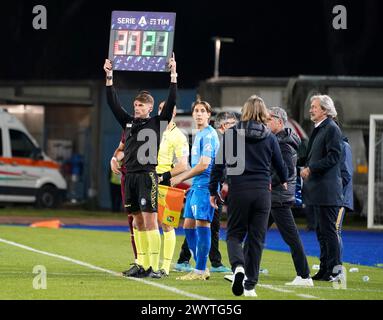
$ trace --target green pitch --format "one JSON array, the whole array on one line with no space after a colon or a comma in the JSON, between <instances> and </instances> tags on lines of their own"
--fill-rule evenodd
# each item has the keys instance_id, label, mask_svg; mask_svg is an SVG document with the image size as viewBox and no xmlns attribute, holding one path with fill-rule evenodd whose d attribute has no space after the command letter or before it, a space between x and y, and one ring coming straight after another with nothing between
<instances>
[{"instance_id":1,"label":"green pitch","mask_svg":"<svg viewBox=\"0 0 383 320\"><path fill-rule=\"evenodd\" d=\"M157 280L142 280L136 281L119 276L119 272L126 270L133 259L128 233L91 231L60 229L56 230L21 227L0 226L0 299L135 299L142 300L175 299L249 299L244 297L234 297L231 292L230 284L223 279L223 274L213 274L209 281L201 282L184 282L174 279L182 273L172 272L169 278ZM260 275L260 282L256 288L258 296L256 299L272 299L276 300L297 299L383 299L383 269L345 264L347 271L352 267L359 267L359 273L347 273L347 290L335 290L330 283L315 282L315 287L310 289L284 286L285 282L291 281L295 274L290 254L265 250L262 260L262 268L268 269L269 273ZM45 266L47 273L47 289L33 289L34 278L40 274L33 274L34 266ZM228 265L225 241L220 243L224 263ZM178 253L184 237L177 237L176 257ZM309 265L318 264L318 258L309 257ZM366 283L362 279L363 275L368 275L370 280Z\"/></svg>"}]
</instances>

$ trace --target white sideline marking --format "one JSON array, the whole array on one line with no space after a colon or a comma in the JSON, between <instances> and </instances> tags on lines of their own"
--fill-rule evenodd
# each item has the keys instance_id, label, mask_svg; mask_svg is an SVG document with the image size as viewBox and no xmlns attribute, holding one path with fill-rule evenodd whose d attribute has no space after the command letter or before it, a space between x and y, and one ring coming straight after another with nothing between
<instances>
[{"instance_id":1,"label":"white sideline marking","mask_svg":"<svg viewBox=\"0 0 383 320\"><path fill-rule=\"evenodd\" d=\"M287 293L294 293L294 291L278 288L275 287L271 285L263 285L259 284L256 286L262 287L264 288L273 290L278 292Z\"/></svg>"},{"instance_id":2,"label":"white sideline marking","mask_svg":"<svg viewBox=\"0 0 383 320\"><path fill-rule=\"evenodd\" d=\"M94 276L95 273L89 273L91 272L85 273L80 273L62 272L49 272L49 275L55 275L72 276ZM4 272L0 272L0 275L15 274L23 274L30 275L30 272L9 271L8 271L2 271Z\"/></svg>"},{"instance_id":3,"label":"white sideline marking","mask_svg":"<svg viewBox=\"0 0 383 320\"><path fill-rule=\"evenodd\" d=\"M17 247L33 252L52 257L67 261L79 265L98 271L107 273L115 276L122 277L120 273L114 271L99 267L95 266L91 264L74 259L64 256L35 249L34 248L0 238L0 242ZM125 279L132 280L156 287L187 297L202 300L213 300L210 298L191 293L172 287L157 283L136 278L130 278L123 277Z\"/></svg>"},{"instance_id":4,"label":"white sideline marking","mask_svg":"<svg viewBox=\"0 0 383 320\"><path fill-rule=\"evenodd\" d=\"M258 284L257 286L263 287L280 292L290 293L294 293L295 292L285 289L281 289L284 288L291 288L291 286L281 285L262 285ZM367 289L351 288L347 287L347 289L340 291L345 291L345 292L349 291L360 292L366 292L383 293L383 290L375 289ZM319 286L315 285L314 287L310 287L310 289L317 290L325 290L332 291L335 289L332 287L327 287ZM304 298L314 298L318 299L320 298L314 296L303 294L295 294ZM294 288L303 288L305 287L300 287L298 286Z\"/></svg>"},{"instance_id":5,"label":"white sideline marking","mask_svg":"<svg viewBox=\"0 0 383 320\"><path fill-rule=\"evenodd\" d=\"M258 284L257 286L268 289L273 290L279 292L286 293L290 293L294 294L299 297L301 297L307 299L322 299L320 298L315 296L304 294L299 294L295 293L295 291L279 288L275 287L272 285L264 285ZM301 287L296 287L299 288L303 288Z\"/></svg>"},{"instance_id":6,"label":"white sideline marking","mask_svg":"<svg viewBox=\"0 0 383 320\"><path fill-rule=\"evenodd\" d=\"M320 298L311 295L303 294L297 294L297 296L308 299L318 299Z\"/></svg>"},{"instance_id":7,"label":"white sideline marking","mask_svg":"<svg viewBox=\"0 0 383 320\"><path fill-rule=\"evenodd\" d=\"M365 292L370 292L383 293L383 290L373 289L365 289L351 288L347 287L344 291L348 291ZM335 290L333 289L335 288L331 287L315 286L314 288L318 289L329 290Z\"/></svg>"}]
</instances>

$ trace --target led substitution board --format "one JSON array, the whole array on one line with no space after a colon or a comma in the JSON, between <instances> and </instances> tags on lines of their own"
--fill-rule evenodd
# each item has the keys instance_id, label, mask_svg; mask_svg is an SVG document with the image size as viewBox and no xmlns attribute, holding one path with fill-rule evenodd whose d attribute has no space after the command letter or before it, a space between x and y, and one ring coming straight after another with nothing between
<instances>
[{"instance_id":1,"label":"led substitution board","mask_svg":"<svg viewBox=\"0 0 383 320\"><path fill-rule=\"evenodd\" d=\"M109 49L109 59L113 61L113 70L126 71L139 71L162 72L168 71L168 63L173 51L173 47L176 13L148 12L113 11L112 16Z\"/></svg>"}]
</instances>

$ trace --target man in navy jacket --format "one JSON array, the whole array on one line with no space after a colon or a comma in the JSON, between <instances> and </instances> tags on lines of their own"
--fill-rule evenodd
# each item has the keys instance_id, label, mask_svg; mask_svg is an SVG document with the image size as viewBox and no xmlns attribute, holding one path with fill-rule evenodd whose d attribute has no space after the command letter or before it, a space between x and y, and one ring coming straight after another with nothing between
<instances>
[{"instance_id":1,"label":"man in navy jacket","mask_svg":"<svg viewBox=\"0 0 383 320\"><path fill-rule=\"evenodd\" d=\"M302 160L305 167L301 172L301 175L304 180L303 189L303 195L304 201L308 206L312 206L318 223L316 230L317 236L320 246L320 269L317 274L312 277L313 280L330 281L337 273L335 270L341 265L340 254L340 250L337 233L336 226L339 208L343 205L343 199L341 171L342 134L339 128L332 118L336 117L337 113L334 106L333 100L328 95L316 95L311 97L310 118L314 123L315 127L309 141L307 151L306 158Z\"/></svg>"}]
</instances>

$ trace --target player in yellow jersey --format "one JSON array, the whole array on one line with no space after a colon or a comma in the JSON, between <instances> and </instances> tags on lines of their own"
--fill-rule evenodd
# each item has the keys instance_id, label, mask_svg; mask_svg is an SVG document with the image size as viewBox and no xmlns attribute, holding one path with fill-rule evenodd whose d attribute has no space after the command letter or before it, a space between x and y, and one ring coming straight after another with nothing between
<instances>
[{"instance_id":1,"label":"player in yellow jersey","mask_svg":"<svg viewBox=\"0 0 383 320\"><path fill-rule=\"evenodd\" d=\"M176 106L173 112L173 118L169 123L166 130L164 131L159 150L158 157L158 164L156 168L156 171L159 177L159 184L170 186L170 179L182 173L188 169L189 144L186 137L176 125L174 118L176 115ZM160 221L157 222L162 226L164 236L163 261L162 267L159 271L164 275L169 275L170 267L174 252L176 241L176 237L174 227L164 224ZM159 106L159 113L160 113L165 103L166 102L161 102Z\"/></svg>"}]
</instances>

